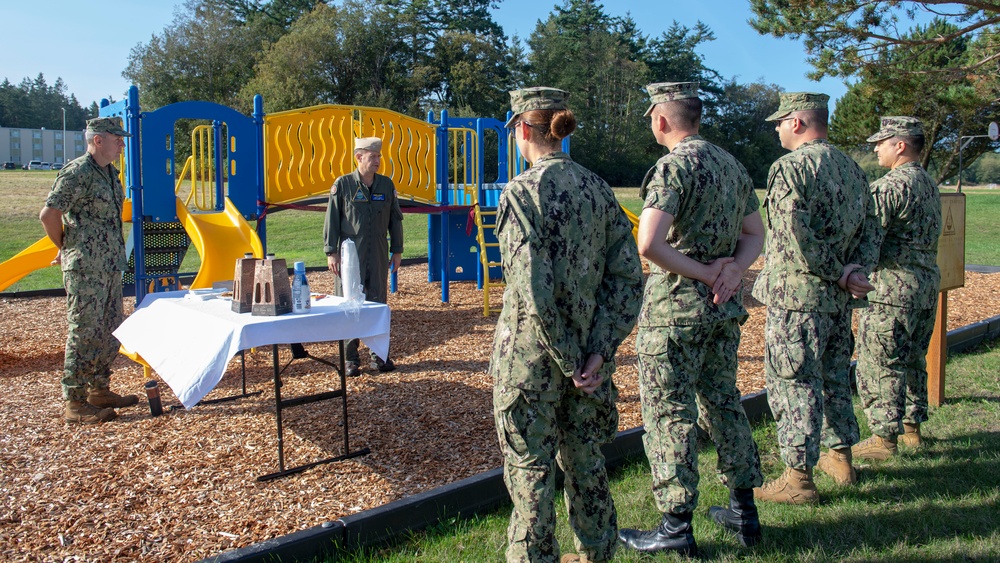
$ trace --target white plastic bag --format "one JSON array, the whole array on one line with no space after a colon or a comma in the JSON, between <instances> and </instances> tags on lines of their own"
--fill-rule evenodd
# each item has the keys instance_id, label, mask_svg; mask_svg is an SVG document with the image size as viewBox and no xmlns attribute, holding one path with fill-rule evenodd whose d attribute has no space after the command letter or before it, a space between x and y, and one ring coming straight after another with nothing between
<instances>
[{"instance_id":1,"label":"white plastic bag","mask_svg":"<svg viewBox=\"0 0 1000 563\"><path fill-rule=\"evenodd\" d=\"M341 242L340 257L341 263L340 268L342 293L346 301L345 305L349 312L358 313L365 299L360 277L360 265L354 240L346 239Z\"/></svg>"}]
</instances>

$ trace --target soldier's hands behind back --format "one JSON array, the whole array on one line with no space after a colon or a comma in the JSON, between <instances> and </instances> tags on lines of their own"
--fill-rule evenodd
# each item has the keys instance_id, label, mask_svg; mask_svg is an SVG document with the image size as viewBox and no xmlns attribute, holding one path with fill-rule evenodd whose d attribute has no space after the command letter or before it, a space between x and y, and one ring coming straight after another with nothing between
<instances>
[{"instance_id":1,"label":"soldier's hands behind back","mask_svg":"<svg viewBox=\"0 0 1000 563\"><path fill-rule=\"evenodd\" d=\"M603 377L600 373L604 360L602 356L598 354L591 354L582 369L578 369L572 376L573 382L576 387L588 394L594 393L603 382Z\"/></svg>"},{"instance_id":2,"label":"soldier's hands behind back","mask_svg":"<svg viewBox=\"0 0 1000 563\"><path fill-rule=\"evenodd\" d=\"M716 304L722 304L726 302L736 294L740 289L742 279L743 269L732 260L723 265L722 269L716 280L713 290L714 295L713 302Z\"/></svg>"}]
</instances>

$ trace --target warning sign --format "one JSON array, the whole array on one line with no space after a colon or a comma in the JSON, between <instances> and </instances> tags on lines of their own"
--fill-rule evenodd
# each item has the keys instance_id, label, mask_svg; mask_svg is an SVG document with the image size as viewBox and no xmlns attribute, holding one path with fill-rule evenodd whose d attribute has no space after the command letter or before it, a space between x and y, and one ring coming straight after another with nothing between
<instances>
[{"instance_id":1,"label":"warning sign","mask_svg":"<svg viewBox=\"0 0 1000 563\"><path fill-rule=\"evenodd\" d=\"M939 239L937 260L941 276L940 291L946 291L964 286L965 259L964 255L965 247L965 217L966 203L965 194L959 193L941 193L942 213L942 231Z\"/></svg>"}]
</instances>

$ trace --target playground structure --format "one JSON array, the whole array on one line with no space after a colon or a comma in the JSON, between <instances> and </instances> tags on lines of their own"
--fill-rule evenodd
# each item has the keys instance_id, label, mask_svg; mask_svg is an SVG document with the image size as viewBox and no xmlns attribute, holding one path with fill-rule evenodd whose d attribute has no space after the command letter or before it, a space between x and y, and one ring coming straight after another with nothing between
<instances>
[{"instance_id":1,"label":"playground structure","mask_svg":"<svg viewBox=\"0 0 1000 563\"><path fill-rule=\"evenodd\" d=\"M201 288L232 279L234 261L250 251L258 258L266 254L266 214L309 200L325 199L335 178L354 170L353 139L364 135L383 138L381 173L393 179L404 211L428 213L430 281L441 281L443 302L448 300L448 281L477 279L481 286L501 277L494 237L477 213L492 213L479 202L496 202L499 191L508 178L508 141L502 122L491 118L449 119L446 111L437 119L430 113L427 123L386 109L325 105L264 115L261 97L255 99L253 116L246 116L230 108L209 102L180 102L149 112L140 112L137 88L130 88L128 99L101 107L101 117L120 117L130 133L120 167L127 200L123 220L132 224L128 247L130 268L122 281L135 289L137 302L149 291L179 289L180 267L188 247L193 245L201 257L201 266L189 287ZM0 265L0 291L36 269L49 267L57 251L45 237ZM210 124L193 127L190 156L181 162L176 154L175 126L180 119L201 120ZM484 184L483 135L496 134L498 169L491 183ZM469 210L474 210L476 233L468 232ZM178 189L187 182L190 193L182 200ZM492 272L483 273L478 264L492 264Z\"/></svg>"},{"instance_id":2,"label":"playground structure","mask_svg":"<svg viewBox=\"0 0 1000 563\"><path fill-rule=\"evenodd\" d=\"M500 120L489 118L450 118L446 110L423 121L386 109L352 106L322 105L264 115L262 97L256 96L251 117L219 104L199 101L178 102L150 112L140 112L137 87L132 86L126 99L114 104L102 100L101 117L120 117L128 133L120 169L127 202L122 221L132 224L128 241L129 267L122 279L127 288L134 288L137 304L147 292L180 289L180 279L193 274L179 272L186 252L193 245L202 262L189 287L194 290L232 279L234 262L249 252L260 259L267 251L267 214L325 198L335 178L354 171L353 139L374 135L383 139L381 173L393 179L403 211L428 214L428 282L441 282L441 300L448 302L450 280L476 280L484 296L484 316L500 309L490 303L490 287L503 286L495 228L496 208L503 185L526 166ZM49 267L57 251L46 237L0 265L0 292L34 270ZM205 121L191 129L191 153L178 168L176 129L179 120ZM488 172L485 163L486 138L495 136L496 170ZM189 184L190 192L182 199L181 188ZM396 291L396 275L391 276L391 291ZM635 228L639 220L626 210ZM569 150L569 139L565 139L562 150Z\"/></svg>"}]
</instances>

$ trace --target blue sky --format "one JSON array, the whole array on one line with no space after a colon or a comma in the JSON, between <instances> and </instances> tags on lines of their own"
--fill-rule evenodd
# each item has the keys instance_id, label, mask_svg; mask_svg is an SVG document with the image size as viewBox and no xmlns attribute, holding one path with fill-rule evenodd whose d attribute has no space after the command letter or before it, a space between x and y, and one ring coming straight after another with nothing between
<instances>
[{"instance_id":1,"label":"blue sky","mask_svg":"<svg viewBox=\"0 0 1000 563\"><path fill-rule=\"evenodd\" d=\"M172 0L125 0L116 4L117 10L132 17L132 22L125 24L111 15L110 5L72 0L42 0L34 2L4 2L4 14L7 51L0 63L0 79L5 78L16 84L26 77L33 79L40 71L51 86L59 76L84 107L107 96L122 100L129 85L120 74L127 64L129 51L138 43L146 43L173 21L174 8L184 2ZM605 0L603 4L607 14L622 16L629 12L643 33L656 38L675 21L692 28L700 19L713 30L718 38L699 49L707 66L720 72L724 78L736 77L741 82L763 81L776 84L790 91L805 90L825 92L835 99L846 91L845 83L835 78L819 82L810 81L805 76L809 69L801 42L758 35L746 22L751 14L746 0L704 0L700 2L675 0ZM494 17L509 36L517 34L524 40L532 32L538 20L547 18L555 6L563 3L552 0L502 0Z\"/></svg>"}]
</instances>

